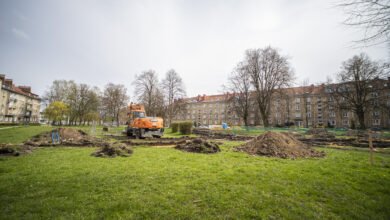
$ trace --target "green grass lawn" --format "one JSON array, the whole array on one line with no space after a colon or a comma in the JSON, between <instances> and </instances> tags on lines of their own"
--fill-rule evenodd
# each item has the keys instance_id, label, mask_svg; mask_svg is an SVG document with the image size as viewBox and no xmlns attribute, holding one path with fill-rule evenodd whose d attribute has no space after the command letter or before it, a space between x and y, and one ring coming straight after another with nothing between
<instances>
[{"instance_id":1,"label":"green grass lawn","mask_svg":"<svg viewBox=\"0 0 390 220\"><path fill-rule=\"evenodd\" d=\"M377 154L375 166L369 166L368 154L364 152L333 150L325 149L328 157L321 159L311 159L289 160L250 156L244 153L233 152L230 148L239 142L227 142L222 148L222 152L214 155L206 155L182 152L171 148L137 147L131 157L107 159L88 156L96 149L92 148L44 148L35 150L33 154L17 157L0 157L0 219L82 219L223 219L258 218L281 219L390 219L390 156Z\"/></svg>"},{"instance_id":2,"label":"green grass lawn","mask_svg":"<svg viewBox=\"0 0 390 220\"><path fill-rule=\"evenodd\" d=\"M182 152L172 148L136 147L132 156L127 158L96 158L89 155L97 148L48 147L36 149L33 153L17 157L0 157L0 219L175 219L284 219L390 219L390 154L376 153L374 166L369 165L369 153L362 151L342 150L318 148L327 152L326 158L291 160L250 156L244 153L232 151L232 147L241 142L224 142L221 153L209 155ZM0 143L20 143L41 132L51 130L49 126L23 127L0 130ZM92 133L91 126L76 127ZM110 132L120 132L120 128L113 128ZM94 133L100 131L102 127L97 127Z\"/></svg>"},{"instance_id":3,"label":"green grass lawn","mask_svg":"<svg viewBox=\"0 0 390 220\"><path fill-rule=\"evenodd\" d=\"M23 142L31 137L46 131L49 131L53 128L50 126L22 126L20 127L13 127L2 129L0 131L0 143L10 143L14 144Z\"/></svg>"}]
</instances>

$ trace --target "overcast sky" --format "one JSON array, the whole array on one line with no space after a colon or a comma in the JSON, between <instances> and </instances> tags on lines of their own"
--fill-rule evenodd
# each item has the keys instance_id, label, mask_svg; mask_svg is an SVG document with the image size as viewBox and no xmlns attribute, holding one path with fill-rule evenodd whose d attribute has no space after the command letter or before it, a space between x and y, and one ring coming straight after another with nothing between
<instances>
[{"instance_id":1,"label":"overcast sky","mask_svg":"<svg viewBox=\"0 0 390 220\"><path fill-rule=\"evenodd\" d=\"M260 48L270 45L279 49L281 54L289 56L291 64L297 76L297 83L309 77L311 84L325 81L328 75L333 76L339 70L341 62L358 53L365 52L373 59L388 59L389 52L385 44L367 48L357 48L351 41L361 39L363 33L341 24L345 16L340 8L335 8L336 0L285 0L263 1L259 0L213 1L177 1L173 0L139 1L102 0L98 1L64 0L24 0L0 0L0 72L13 79L17 85L31 85L34 92L40 95L48 88L53 80L64 79L102 87L109 82L124 84L131 95L134 89L131 84L135 75L150 69L155 70L161 79L169 69L173 68L181 75L185 83L188 96L195 96L199 94L216 94L222 91L221 86L226 80L236 63L243 59L245 50L251 48Z\"/></svg>"}]
</instances>

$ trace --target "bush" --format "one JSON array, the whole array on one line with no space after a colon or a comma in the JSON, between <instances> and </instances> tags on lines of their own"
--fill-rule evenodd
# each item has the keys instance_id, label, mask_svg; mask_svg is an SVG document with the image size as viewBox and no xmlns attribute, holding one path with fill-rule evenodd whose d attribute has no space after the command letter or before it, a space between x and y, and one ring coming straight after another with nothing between
<instances>
[{"instance_id":1,"label":"bush","mask_svg":"<svg viewBox=\"0 0 390 220\"><path fill-rule=\"evenodd\" d=\"M183 134L188 135L192 133L192 127L193 123L191 121L187 121L185 122L180 122L179 125L179 130L181 134Z\"/></svg>"},{"instance_id":2,"label":"bush","mask_svg":"<svg viewBox=\"0 0 390 220\"><path fill-rule=\"evenodd\" d=\"M179 127L179 123L175 122L173 123L171 123L172 133L174 133L178 132Z\"/></svg>"}]
</instances>

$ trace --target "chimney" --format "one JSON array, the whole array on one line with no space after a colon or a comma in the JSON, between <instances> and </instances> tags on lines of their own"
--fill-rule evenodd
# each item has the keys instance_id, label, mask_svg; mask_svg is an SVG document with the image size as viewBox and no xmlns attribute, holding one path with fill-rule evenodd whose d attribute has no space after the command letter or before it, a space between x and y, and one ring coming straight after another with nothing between
<instances>
[{"instance_id":1,"label":"chimney","mask_svg":"<svg viewBox=\"0 0 390 220\"><path fill-rule=\"evenodd\" d=\"M6 87L11 88L12 88L13 81L11 80L13 79L5 79L4 83L5 81L4 85L5 84Z\"/></svg>"},{"instance_id":2,"label":"chimney","mask_svg":"<svg viewBox=\"0 0 390 220\"><path fill-rule=\"evenodd\" d=\"M31 87L29 86L19 86L19 88L23 91L27 93L31 93Z\"/></svg>"}]
</instances>

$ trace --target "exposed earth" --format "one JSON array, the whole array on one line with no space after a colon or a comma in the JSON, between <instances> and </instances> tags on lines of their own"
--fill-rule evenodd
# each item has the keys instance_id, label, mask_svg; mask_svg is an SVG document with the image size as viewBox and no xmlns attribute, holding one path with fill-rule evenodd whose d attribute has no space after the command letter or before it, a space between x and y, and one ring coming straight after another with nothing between
<instances>
[{"instance_id":1,"label":"exposed earth","mask_svg":"<svg viewBox=\"0 0 390 220\"><path fill-rule=\"evenodd\" d=\"M237 151L247 152L249 154L254 155L274 157L287 158L293 159L298 158L324 157L326 153L317 151L308 146L297 139L292 135L288 133L282 132L271 132L269 131L262 135L258 136L252 140L240 146L236 147Z\"/></svg>"}]
</instances>

